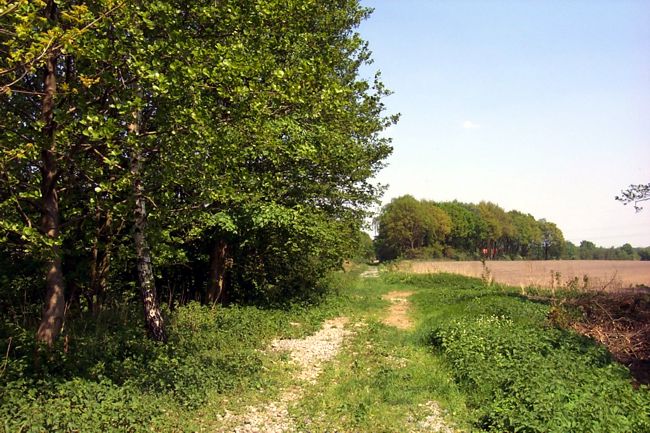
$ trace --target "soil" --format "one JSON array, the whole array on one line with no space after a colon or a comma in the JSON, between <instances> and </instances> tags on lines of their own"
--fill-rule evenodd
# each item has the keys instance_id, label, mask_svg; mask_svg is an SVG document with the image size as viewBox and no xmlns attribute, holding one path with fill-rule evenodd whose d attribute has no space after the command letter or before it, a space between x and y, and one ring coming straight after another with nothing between
<instances>
[{"instance_id":1,"label":"soil","mask_svg":"<svg viewBox=\"0 0 650 433\"><path fill-rule=\"evenodd\" d=\"M297 367L297 377L306 382L315 383L322 369L324 363L336 356L345 338L353 333L345 327L349 320L345 316L325 321L322 329L313 335L300 339L290 339L274 340L268 350L274 352L280 351L288 353L290 359ZM278 399L263 406L249 406L242 415L237 415L227 412L220 418L225 427L220 432L249 433L265 432L269 433L292 432L296 431L294 423L289 414L288 408L291 403L300 400L304 394L304 388L296 386L282 390Z\"/></svg>"},{"instance_id":2,"label":"soil","mask_svg":"<svg viewBox=\"0 0 650 433\"><path fill-rule=\"evenodd\" d=\"M274 340L268 349L271 352L287 352L290 360L297 368L297 377L305 384L316 384L325 363L333 359L338 353L345 339L354 333L347 327L349 320L345 317L340 317L325 322L321 330L314 334L301 339L290 339ZM262 405L247 407L244 413L237 415L227 411L219 417L223 427L218 432L249 433L263 432L267 433L296 432L296 425L289 413L289 406L303 398L305 392L302 386L298 385L283 389L276 400ZM419 422L410 415L405 428L412 433L454 433L453 429L446 424L443 413L436 401L430 401L419 406L418 411L429 414ZM383 298L390 301L391 305L383 323L402 329L410 329L414 324L408 315L409 305L408 298L413 292L396 291L385 294ZM354 326L362 326L361 322Z\"/></svg>"},{"instance_id":3,"label":"soil","mask_svg":"<svg viewBox=\"0 0 650 433\"><path fill-rule=\"evenodd\" d=\"M398 265L399 270L415 273L430 273L445 272L480 278L486 278L491 279L495 282L520 287L533 286L537 287L554 288L565 287L572 284L577 288L598 291L621 292L649 292L646 286L650 286L650 261L582 260L541 260L537 261L486 261L484 266L481 261L404 261Z\"/></svg>"},{"instance_id":4,"label":"soil","mask_svg":"<svg viewBox=\"0 0 650 433\"><path fill-rule=\"evenodd\" d=\"M379 277L379 271L377 267L369 267L367 270L359 275L363 278L374 278Z\"/></svg>"},{"instance_id":5,"label":"soil","mask_svg":"<svg viewBox=\"0 0 650 433\"><path fill-rule=\"evenodd\" d=\"M387 316L384 318L383 322L387 325L406 330L413 328L413 322L408 313L410 304L407 298L413 294L413 292L405 291L393 291L382 296L382 299L387 300L391 302Z\"/></svg>"}]
</instances>

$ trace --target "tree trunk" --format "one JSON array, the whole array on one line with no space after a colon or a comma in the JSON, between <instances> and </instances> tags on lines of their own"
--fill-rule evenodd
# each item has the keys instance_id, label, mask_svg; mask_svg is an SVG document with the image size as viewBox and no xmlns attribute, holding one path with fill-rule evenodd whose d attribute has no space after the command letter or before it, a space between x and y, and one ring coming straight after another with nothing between
<instances>
[{"instance_id":1,"label":"tree trunk","mask_svg":"<svg viewBox=\"0 0 650 433\"><path fill-rule=\"evenodd\" d=\"M97 317L101 311L108 283L108 278L110 270L111 256L111 241L112 217L110 211L102 212L98 205L95 215L97 226L94 243L92 249L92 259L90 273L90 293L89 295L90 307L94 317Z\"/></svg>"},{"instance_id":2,"label":"tree trunk","mask_svg":"<svg viewBox=\"0 0 650 433\"><path fill-rule=\"evenodd\" d=\"M140 149L135 149L131 161L130 171L133 178L134 206L134 237L138 279L143 303L145 326L149 335L153 340L165 342L167 338L164 327L164 323L157 300L155 282L152 267L151 255L146 236L147 212L146 214L144 187L141 176L142 164L142 154ZM134 122L130 127L131 132L138 135L139 131L139 117L137 114Z\"/></svg>"},{"instance_id":3,"label":"tree trunk","mask_svg":"<svg viewBox=\"0 0 650 433\"><path fill-rule=\"evenodd\" d=\"M41 230L43 234L53 241L49 257L45 265L46 277L46 290L45 301L42 319L37 332L37 339L51 347L62 328L65 310L64 283L60 246L58 244L60 228L59 223L59 207L57 186L58 172L56 153L56 124L54 119L55 97L57 90L56 72L57 54L52 51L47 54L44 78L44 93L41 110L44 123L43 130L44 140L41 152L42 163L41 170ZM50 20L56 20L56 4L51 0L47 4L45 11L46 17Z\"/></svg>"},{"instance_id":4,"label":"tree trunk","mask_svg":"<svg viewBox=\"0 0 650 433\"><path fill-rule=\"evenodd\" d=\"M227 257L227 245L225 241L219 239L215 244L210 256L210 262L207 292L207 303L212 304L223 301L225 285L226 257Z\"/></svg>"}]
</instances>

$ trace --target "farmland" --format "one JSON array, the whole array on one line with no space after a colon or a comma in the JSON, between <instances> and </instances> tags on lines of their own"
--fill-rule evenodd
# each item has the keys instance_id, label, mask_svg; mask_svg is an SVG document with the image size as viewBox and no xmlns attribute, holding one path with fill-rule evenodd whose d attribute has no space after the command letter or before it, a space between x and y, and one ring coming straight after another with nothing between
<instances>
[{"instance_id":1,"label":"farmland","mask_svg":"<svg viewBox=\"0 0 650 433\"><path fill-rule=\"evenodd\" d=\"M451 273L493 280L498 283L519 287L540 287L551 288L560 286L565 287L573 285L577 288L596 290L615 291L623 289L634 288L640 285L650 286L650 261L585 260L553 260L551 261L487 261L484 266L481 261L404 261L395 266L399 270L417 274L436 273Z\"/></svg>"}]
</instances>

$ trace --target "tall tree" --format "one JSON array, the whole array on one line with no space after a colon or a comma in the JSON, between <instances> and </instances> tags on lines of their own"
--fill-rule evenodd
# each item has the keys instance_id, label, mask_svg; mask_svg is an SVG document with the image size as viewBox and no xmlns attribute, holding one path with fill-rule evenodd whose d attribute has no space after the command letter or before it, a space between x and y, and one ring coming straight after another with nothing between
<instances>
[{"instance_id":1,"label":"tall tree","mask_svg":"<svg viewBox=\"0 0 650 433\"><path fill-rule=\"evenodd\" d=\"M58 256L41 254L59 247L62 272L66 272L72 298L83 296L94 311L126 288L131 274L116 269L137 269L147 325L151 337L165 339L155 285L171 274L186 287L199 284L205 300L214 300L230 285L239 294L309 291L327 270L337 266L354 245L354 237L381 190L371 180L392 148L379 132L396 121L396 116L385 116L382 98L388 94L377 75L374 81L360 78L360 68L371 59L366 45L354 30L370 12L354 0L323 2L312 0L288 4L281 0L221 1L130 3L101 0L89 2L60 2L59 26L42 17L46 3L20 2L0 39L4 56L0 59L3 94L0 140L3 174L0 195L2 251L14 250L24 261ZM55 166L47 165L54 181L40 189L41 147L48 122L41 108L45 93L42 77L35 69L46 67L48 49L58 55L53 72L57 82L52 121L56 131ZM42 194L58 198L59 230L57 241L38 231Z\"/></svg>"},{"instance_id":2,"label":"tall tree","mask_svg":"<svg viewBox=\"0 0 650 433\"><path fill-rule=\"evenodd\" d=\"M542 238L540 246L542 250L542 257L545 261L551 258L556 259L562 258L565 246L565 240L562 231L557 226L557 225L544 219L539 219L538 223L542 234Z\"/></svg>"},{"instance_id":3,"label":"tall tree","mask_svg":"<svg viewBox=\"0 0 650 433\"><path fill-rule=\"evenodd\" d=\"M91 15L86 7L65 2L62 10L58 2L50 0L42 2L16 2L3 8L3 19L0 46L2 53L0 64L0 95L2 99L0 160L2 164L0 203L0 228L8 240L33 256L43 260L45 271L45 290L43 315L37 334L39 340L51 346L60 332L64 320L65 296L63 263L61 246L66 237L62 234L60 185L66 173L65 163L74 151L67 133L64 129L75 107L70 105L60 90L68 84L69 72L68 55L63 53L73 44L74 39L92 24ZM36 215L40 218L39 232L34 221ZM62 75L65 82L58 83Z\"/></svg>"}]
</instances>

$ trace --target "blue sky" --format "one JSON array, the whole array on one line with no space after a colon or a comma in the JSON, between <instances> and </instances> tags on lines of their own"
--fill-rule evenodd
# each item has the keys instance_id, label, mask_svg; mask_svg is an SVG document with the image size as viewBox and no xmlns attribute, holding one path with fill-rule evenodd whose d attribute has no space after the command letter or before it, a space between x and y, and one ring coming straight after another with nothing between
<instances>
[{"instance_id":1,"label":"blue sky","mask_svg":"<svg viewBox=\"0 0 650 433\"><path fill-rule=\"evenodd\" d=\"M364 73L380 70L385 84L395 93L385 100L389 113L401 112L400 123L385 133L393 139L394 152L377 181L389 185L383 201L405 194L438 201L455 199L466 202L493 201L507 210L516 209L557 223L567 239L577 244L585 238L603 246L618 246L628 242L635 246L650 246L650 201L642 213L613 200L630 183L650 183L650 1L548 0L505 1L423 0L362 0L362 4L376 10L358 31L369 44L375 61Z\"/></svg>"}]
</instances>

